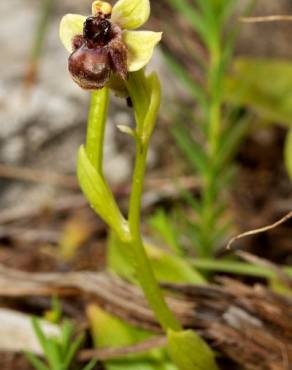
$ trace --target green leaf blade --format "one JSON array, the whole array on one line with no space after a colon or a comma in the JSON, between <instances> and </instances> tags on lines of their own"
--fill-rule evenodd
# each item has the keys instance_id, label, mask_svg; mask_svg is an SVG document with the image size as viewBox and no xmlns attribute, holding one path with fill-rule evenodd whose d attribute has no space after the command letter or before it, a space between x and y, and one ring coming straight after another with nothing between
<instances>
[{"instance_id":1,"label":"green leaf blade","mask_svg":"<svg viewBox=\"0 0 292 370\"><path fill-rule=\"evenodd\" d=\"M24 354L27 359L36 370L50 370L38 357L33 354L29 352L25 352Z\"/></svg>"},{"instance_id":2,"label":"green leaf blade","mask_svg":"<svg viewBox=\"0 0 292 370\"><path fill-rule=\"evenodd\" d=\"M171 358L176 365L180 370L218 370L218 368L215 360L215 356L213 352L202 338L192 330L187 330L176 332L170 330L168 333L168 350Z\"/></svg>"},{"instance_id":3,"label":"green leaf blade","mask_svg":"<svg viewBox=\"0 0 292 370\"><path fill-rule=\"evenodd\" d=\"M285 144L285 163L288 174L291 180L292 180L292 128L290 128L290 130L288 132Z\"/></svg>"}]
</instances>

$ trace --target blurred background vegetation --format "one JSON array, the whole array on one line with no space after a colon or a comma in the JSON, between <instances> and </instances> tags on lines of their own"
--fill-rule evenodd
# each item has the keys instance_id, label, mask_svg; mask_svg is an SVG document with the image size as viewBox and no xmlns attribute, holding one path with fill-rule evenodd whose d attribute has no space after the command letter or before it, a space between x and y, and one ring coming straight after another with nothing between
<instances>
[{"instance_id":1,"label":"blurred background vegetation","mask_svg":"<svg viewBox=\"0 0 292 370\"><path fill-rule=\"evenodd\" d=\"M162 281L188 283L203 283L213 278L215 273L227 273L233 276L244 275L244 282L255 278L266 279L271 286L276 286L274 276L269 269L242 262L233 251L226 251L226 244L233 235L274 222L292 209L292 22L250 23L240 22L239 17L255 15L292 14L292 3L288 0L207 0L152 0L151 29L163 30L163 40L148 69L158 70L163 90L163 102L158 126L154 135L148 163L148 172L143 203L143 228L148 252L158 279ZM77 149L84 140L89 95L74 85L67 72L66 62L67 56L58 38L58 25L62 15L69 12L87 14L92 2L87 0L3 0L0 4L1 77L0 88L0 263L29 271L101 270L106 266L134 283L135 278L113 234L108 237L104 224L95 218L80 194L75 177L75 160ZM115 98L111 108L106 137L106 174L122 207L127 202L134 151L131 141L116 129L117 125L132 124L132 112L124 100ZM292 256L291 221L273 231L237 241L233 246L286 267L288 272ZM88 314L93 333L97 325L93 316L100 320L98 326L112 325L121 338L118 344L125 345L148 337L149 333L129 328L91 307ZM172 369L164 353L155 351L148 356L134 358L128 363L108 363L107 369L131 369L144 362L142 369ZM23 369L3 355L3 364L0 369ZM106 331L96 342L109 346L114 344ZM37 306L29 309L35 313L43 311ZM154 362L152 367L144 364Z\"/></svg>"}]
</instances>

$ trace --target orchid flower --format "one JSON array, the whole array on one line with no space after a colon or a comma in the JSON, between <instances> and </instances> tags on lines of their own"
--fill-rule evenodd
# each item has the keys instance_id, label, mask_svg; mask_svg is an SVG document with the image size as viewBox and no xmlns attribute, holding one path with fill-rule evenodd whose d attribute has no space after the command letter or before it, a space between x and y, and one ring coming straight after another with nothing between
<instances>
[{"instance_id":1,"label":"orchid flower","mask_svg":"<svg viewBox=\"0 0 292 370\"><path fill-rule=\"evenodd\" d=\"M92 15L87 17L75 14L67 14L62 18L60 26L60 38L66 49L71 53L69 58L68 67L74 81L83 88L93 90L102 88L102 87L116 84L116 80L126 80L129 72L134 72L139 70L148 64L152 56L155 45L161 40L161 33L149 31L132 31L141 26L148 20L150 13L150 5L149 0L120 0L112 7L109 3L102 1L94 1L92 5Z\"/></svg>"}]
</instances>

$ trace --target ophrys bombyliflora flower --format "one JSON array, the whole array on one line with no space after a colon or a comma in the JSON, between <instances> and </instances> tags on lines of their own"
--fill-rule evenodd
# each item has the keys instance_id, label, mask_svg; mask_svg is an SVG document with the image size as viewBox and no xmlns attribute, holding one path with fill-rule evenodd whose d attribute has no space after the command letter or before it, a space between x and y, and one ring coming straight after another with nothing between
<instances>
[{"instance_id":1,"label":"ophrys bombyliflora flower","mask_svg":"<svg viewBox=\"0 0 292 370\"><path fill-rule=\"evenodd\" d=\"M112 7L109 3L101 1L95 1L92 5L92 15L87 17L80 15L72 14L68 14L63 17L60 26L60 37L65 47L71 54L69 58L69 70L75 82L83 88L92 90L101 88L109 84L113 79L118 78L125 80L129 72L133 72L141 69L148 63L152 56L155 45L161 40L161 33L149 31L132 31L143 25L147 20L150 14L150 5L149 0L120 0Z\"/></svg>"}]
</instances>

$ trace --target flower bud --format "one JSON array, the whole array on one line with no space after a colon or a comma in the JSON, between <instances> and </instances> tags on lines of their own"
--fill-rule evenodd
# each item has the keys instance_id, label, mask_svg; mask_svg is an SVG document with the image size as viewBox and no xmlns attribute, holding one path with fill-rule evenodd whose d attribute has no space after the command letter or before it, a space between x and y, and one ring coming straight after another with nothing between
<instances>
[{"instance_id":1,"label":"flower bud","mask_svg":"<svg viewBox=\"0 0 292 370\"><path fill-rule=\"evenodd\" d=\"M110 16L112 11L112 7L109 3L102 1L94 1L92 5L92 14L95 15L99 13L101 13L105 16L109 17Z\"/></svg>"}]
</instances>

